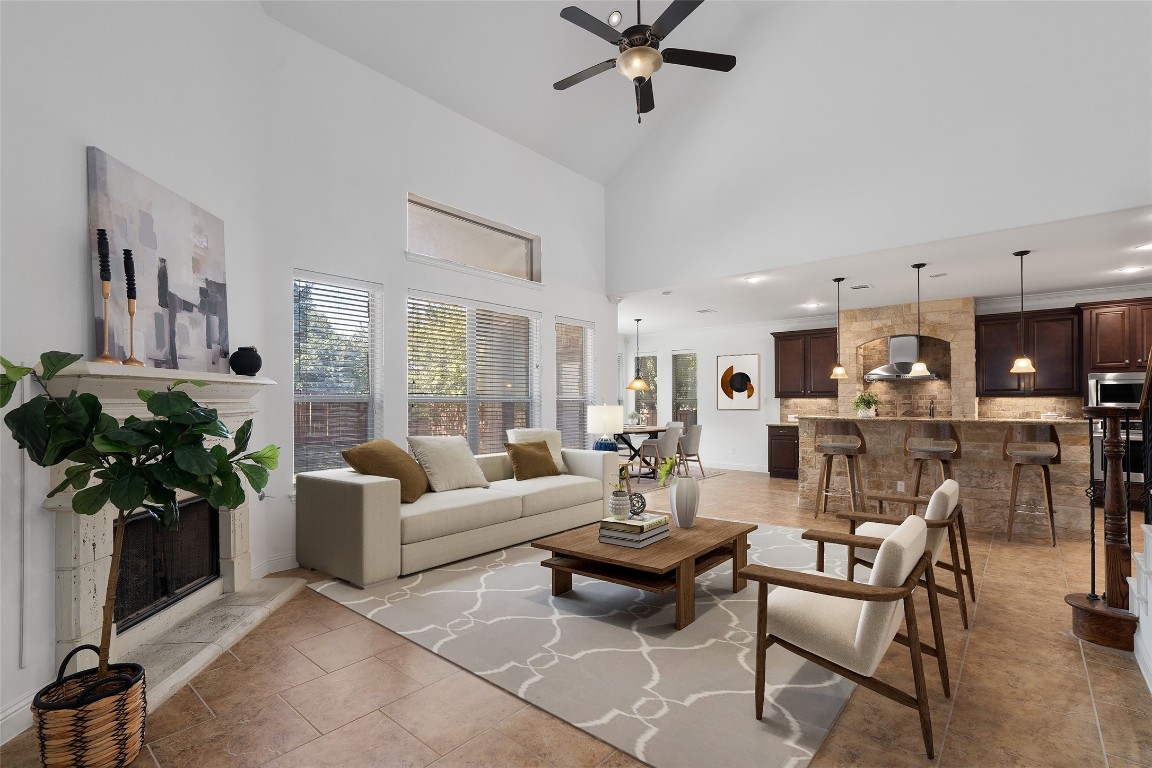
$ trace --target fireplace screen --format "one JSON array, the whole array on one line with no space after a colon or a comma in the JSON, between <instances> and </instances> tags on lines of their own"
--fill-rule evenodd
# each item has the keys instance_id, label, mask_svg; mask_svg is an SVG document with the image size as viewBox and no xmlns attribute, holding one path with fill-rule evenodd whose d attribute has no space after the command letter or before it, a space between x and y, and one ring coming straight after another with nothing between
<instances>
[{"instance_id":1,"label":"fireplace screen","mask_svg":"<svg viewBox=\"0 0 1152 768\"><path fill-rule=\"evenodd\" d=\"M167 531L146 512L127 518L117 589L115 616L118 632L122 632L219 577L219 528L218 513L203 499L182 502L178 527Z\"/></svg>"}]
</instances>

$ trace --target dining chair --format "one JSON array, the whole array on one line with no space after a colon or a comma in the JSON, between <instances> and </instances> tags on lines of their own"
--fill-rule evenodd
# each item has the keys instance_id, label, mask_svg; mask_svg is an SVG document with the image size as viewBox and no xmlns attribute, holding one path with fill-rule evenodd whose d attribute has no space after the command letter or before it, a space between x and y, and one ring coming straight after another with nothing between
<instances>
[{"instance_id":1,"label":"dining chair","mask_svg":"<svg viewBox=\"0 0 1152 768\"><path fill-rule=\"evenodd\" d=\"M702 478L706 476L699 454L699 447L702 429L702 425L696 424L687 429L679 441L679 456L681 465L687 475L689 461L696 461L700 469Z\"/></svg>"},{"instance_id":2,"label":"dining chair","mask_svg":"<svg viewBox=\"0 0 1152 768\"><path fill-rule=\"evenodd\" d=\"M641 471L648 469L652 470L654 479L656 479L658 470L665 459L670 458L678 458L678 444L681 433L681 427L671 426L657 438L646 440L642 443L639 456L641 464Z\"/></svg>"}]
</instances>

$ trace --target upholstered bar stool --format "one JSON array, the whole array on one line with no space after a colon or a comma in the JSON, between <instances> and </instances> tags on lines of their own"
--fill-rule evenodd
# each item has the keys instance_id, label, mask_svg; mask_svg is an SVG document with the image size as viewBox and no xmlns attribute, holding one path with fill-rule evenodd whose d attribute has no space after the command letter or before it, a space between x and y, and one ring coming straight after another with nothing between
<instances>
[{"instance_id":1,"label":"upholstered bar stool","mask_svg":"<svg viewBox=\"0 0 1152 768\"><path fill-rule=\"evenodd\" d=\"M961 457L961 443L954 427L951 423L931 422L914 422L907 425L904 442L904 456L914 460L914 473L911 485L911 496L919 496L924 461L935 462L940 468L940 484L949 479L955 479L952 462Z\"/></svg>"},{"instance_id":2,"label":"upholstered bar stool","mask_svg":"<svg viewBox=\"0 0 1152 768\"><path fill-rule=\"evenodd\" d=\"M823 464L817 491L815 513L817 517L826 510L827 496L832 495L843 495L830 489L834 460L837 455L845 458L848 483L847 494L850 498L851 510L856 513L863 510L863 492L864 486L861 473L859 457L866 454L866 443L863 435L855 423L847 420L820 420L815 423L814 449L816 454L823 456Z\"/></svg>"},{"instance_id":3,"label":"upholstered bar stool","mask_svg":"<svg viewBox=\"0 0 1152 768\"><path fill-rule=\"evenodd\" d=\"M1056 428L1050 424L1012 424L1006 431L1003 444L1003 459L1013 463L1013 470L1008 521L1008 540L1011 540L1015 514L1021 466L1038 466L1041 472L1048 524L1053 547L1056 542L1050 472L1049 466L1060 463L1061 449Z\"/></svg>"}]
</instances>

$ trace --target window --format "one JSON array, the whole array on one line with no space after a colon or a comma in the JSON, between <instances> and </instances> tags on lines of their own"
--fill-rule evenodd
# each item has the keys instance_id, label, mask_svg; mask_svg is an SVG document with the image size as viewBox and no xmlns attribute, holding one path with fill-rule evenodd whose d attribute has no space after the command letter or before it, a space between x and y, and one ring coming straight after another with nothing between
<instances>
[{"instance_id":1,"label":"window","mask_svg":"<svg viewBox=\"0 0 1152 768\"><path fill-rule=\"evenodd\" d=\"M408 252L540 283L539 252L539 238L503 225L480 218L410 194L408 204Z\"/></svg>"},{"instance_id":2,"label":"window","mask_svg":"<svg viewBox=\"0 0 1152 768\"><path fill-rule=\"evenodd\" d=\"M673 373L673 394L672 409L673 421L682 421L686 428L697 423L697 356L693 351L683 353L673 353L672 357Z\"/></svg>"},{"instance_id":3,"label":"window","mask_svg":"<svg viewBox=\"0 0 1152 768\"><path fill-rule=\"evenodd\" d=\"M412 295L408 300L408 433L415 435L464 435L475 453L502 452L508 428L533 427L539 425L539 318L529 313L451 299Z\"/></svg>"},{"instance_id":4,"label":"window","mask_svg":"<svg viewBox=\"0 0 1152 768\"><path fill-rule=\"evenodd\" d=\"M379 309L379 289L366 284L326 277L314 279L297 276L293 285L294 325L294 473L346 466L340 452L374 437L377 411L374 392L377 316Z\"/></svg>"},{"instance_id":5,"label":"window","mask_svg":"<svg viewBox=\"0 0 1152 768\"><path fill-rule=\"evenodd\" d=\"M572 320L561 320L556 322L556 387L557 391L556 414L557 427L561 432L563 447L584 448L588 446L587 407L594 402L594 325Z\"/></svg>"},{"instance_id":6,"label":"window","mask_svg":"<svg viewBox=\"0 0 1152 768\"><path fill-rule=\"evenodd\" d=\"M656 355L638 356L637 363L641 376L649 385L649 389L635 392L635 404L634 409L646 425L657 425L657 383L656 379L657 365Z\"/></svg>"}]
</instances>

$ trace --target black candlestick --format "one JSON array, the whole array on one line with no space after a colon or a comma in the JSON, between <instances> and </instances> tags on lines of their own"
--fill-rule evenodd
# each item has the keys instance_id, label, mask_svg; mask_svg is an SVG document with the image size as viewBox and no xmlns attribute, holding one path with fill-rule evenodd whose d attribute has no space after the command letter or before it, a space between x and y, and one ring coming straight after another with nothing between
<instances>
[{"instance_id":1,"label":"black candlestick","mask_svg":"<svg viewBox=\"0 0 1152 768\"><path fill-rule=\"evenodd\" d=\"M126 298L132 300L137 299L133 256L131 249L124 249L123 253L126 282Z\"/></svg>"},{"instance_id":2,"label":"black candlestick","mask_svg":"<svg viewBox=\"0 0 1152 768\"><path fill-rule=\"evenodd\" d=\"M100 268L99 273L101 281L111 281L109 253L109 246L106 229L97 229L99 264Z\"/></svg>"}]
</instances>

